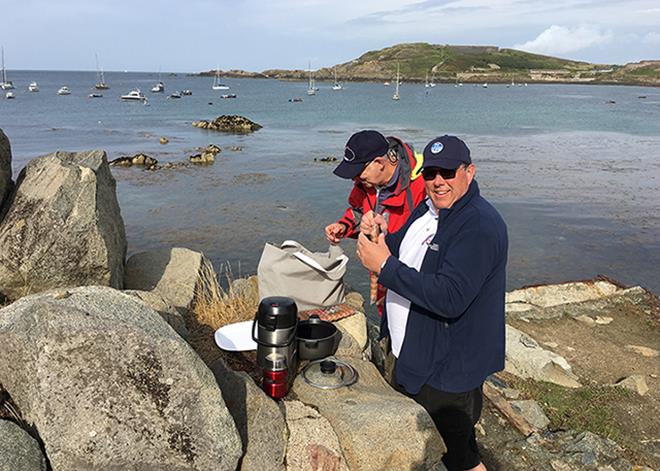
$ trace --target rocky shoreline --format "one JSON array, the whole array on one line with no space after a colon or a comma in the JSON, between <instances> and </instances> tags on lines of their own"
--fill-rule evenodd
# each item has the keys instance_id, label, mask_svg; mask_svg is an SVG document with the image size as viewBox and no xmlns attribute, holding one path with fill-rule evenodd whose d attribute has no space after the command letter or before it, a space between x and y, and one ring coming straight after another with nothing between
<instances>
[{"instance_id":1,"label":"rocky shoreline","mask_svg":"<svg viewBox=\"0 0 660 471\"><path fill-rule=\"evenodd\" d=\"M0 312L0 470L236 470L440 470L444 446L427 413L413 401L395 392L381 376L382 356L375 326L368 326L361 295L352 292L346 300L357 312L335 323L343 334L337 356L350 362L360 373L355 386L324 392L310 387L298 376L288 396L279 403L268 398L249 374L213 345L212 334L219 326L199 309L208 299L226 307L240 299L248 316L259 296L254 278L234 280L227 292L219 288L217 272L203 254L182 247L137 253L126 259L127 244L113 177L104 151L58 152L33 159L12 181L10 142L0 129L0 289L5 303ZM651 422L639 438L651 440L645 451L583 429L560 430L548 404L527 396L530 385L551 385L565 392L597 386L631 395L613 396L640 406L633 419L643 425L660 403L657 358L660 341L660 301L651 293L639 287L625 288L607 279L526 288L507 293L507 369L486 383L488 403L478 428L488 469L549 469L628 470L660 465L660 445ZM611 375L592 375L574 354L586 341L568 335L583 331L587 339L602 336L610 342L610 371L629 373L619 382ZM549 340L546 331L563 328L568 325L565 337ZM637 337L632 324L638 317L644 329Z\"/></svg>"}]
</instances>

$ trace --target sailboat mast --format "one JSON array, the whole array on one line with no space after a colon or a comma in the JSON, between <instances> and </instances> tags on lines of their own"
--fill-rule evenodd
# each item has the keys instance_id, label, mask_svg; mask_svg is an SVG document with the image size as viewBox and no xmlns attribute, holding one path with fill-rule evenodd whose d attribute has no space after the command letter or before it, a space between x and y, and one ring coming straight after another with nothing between
<instances>
[{"instance_id":1,"label":"sailboat mast","mask_svg":"<svg viewBox=\"0 0 660 471\"><path fill-rule=\"evenodd\" d=\"M6 82L6 73L4 59L4 47L2 47L2 53L1 51L2 61L2 83L5 84Z\"/></svg>"},{"instance_id":2,"label":"sailboat mast","mask_svg":"<svg viewBox=\"0 0 660 471\"><path fill-rule=\"evenodd\" d=\"M397 73L396 90L396 94L398 97L399 93L399 88L400 76L399 69L399 65L397 62Z\"/></svg>"}]
</instances>

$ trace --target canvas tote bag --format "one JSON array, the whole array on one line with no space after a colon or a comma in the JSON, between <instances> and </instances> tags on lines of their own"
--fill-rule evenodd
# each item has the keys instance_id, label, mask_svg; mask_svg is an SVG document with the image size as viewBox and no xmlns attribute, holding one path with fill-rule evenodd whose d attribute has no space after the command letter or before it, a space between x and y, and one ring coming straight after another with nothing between
<instances>
[{"instance_id":1,"label":"canvas tote bag","mask_svg":"<svg viewBox=\"0 0 660 471\"><path fill-rule=\"evenodd\" d=\"M331 306L344 302L345 288L342 279L346 271L346 267L349 259L339 246L330 246L329 252L311 252L296 241L286 240L278 247L269 243L265 245L258 267L258 284L260 298L271 296L286 296L294 299L299 311Z\"/></svg>"}]
</instances>

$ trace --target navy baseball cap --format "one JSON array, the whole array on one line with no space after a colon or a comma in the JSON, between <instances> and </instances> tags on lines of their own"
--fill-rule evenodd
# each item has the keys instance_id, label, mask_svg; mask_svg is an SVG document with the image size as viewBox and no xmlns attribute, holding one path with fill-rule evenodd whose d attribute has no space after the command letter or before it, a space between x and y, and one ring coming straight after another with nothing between
<instances>
[{"instance_id":1,"label":"navy baseball cap","mask_svg":"<svg viewBox=\"0 0 660 471\"><path fill-rule=\"evenodd\" d=\"M345 147L343 160L335 169L333 173L341 178L352 179L359 175L367 164L376 158L387 154L389 148L389 144L386 138L379 132L372 130L363 130L352 135L349 139Z\"/></svg>"},{"instance_id":2,"label":"navy baseball cap","mask_svg":"<svg viewBox=\"0 0 660 471\"><path fill-rule=\"evenodd\" d=\"M422 168L436 167L446 169L455 169L464 164L471 164L470 150L462 140L455 136L444 135L433 139L426 145L423 151L423 155L424 159Z\"/></svg>"}]
</instances>

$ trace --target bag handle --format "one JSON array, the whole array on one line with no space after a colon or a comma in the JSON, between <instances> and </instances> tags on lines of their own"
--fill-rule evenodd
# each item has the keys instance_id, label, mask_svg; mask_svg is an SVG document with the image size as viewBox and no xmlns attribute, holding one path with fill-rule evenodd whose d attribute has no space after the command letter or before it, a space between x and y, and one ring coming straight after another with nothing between
<instances>
[{"instance_id":1,"label":"bag handle","mask_svg":"<svg viewBox=\"0 0 660 471\"><path fill-rule=\"evenodd\" d=\"M344 254L340 255L337 259L342 261L336 266L330 270L329 270L320 265L316 260L302 252L303 246L297 242L292 240L288 240L281 243L281 248L292 247L298 248L299 251L291 253L296 258L307 265L327 275L330 279L335 281L340 279L344 275L343 270L350 259Z\"/></svg>"}]
</instances>

